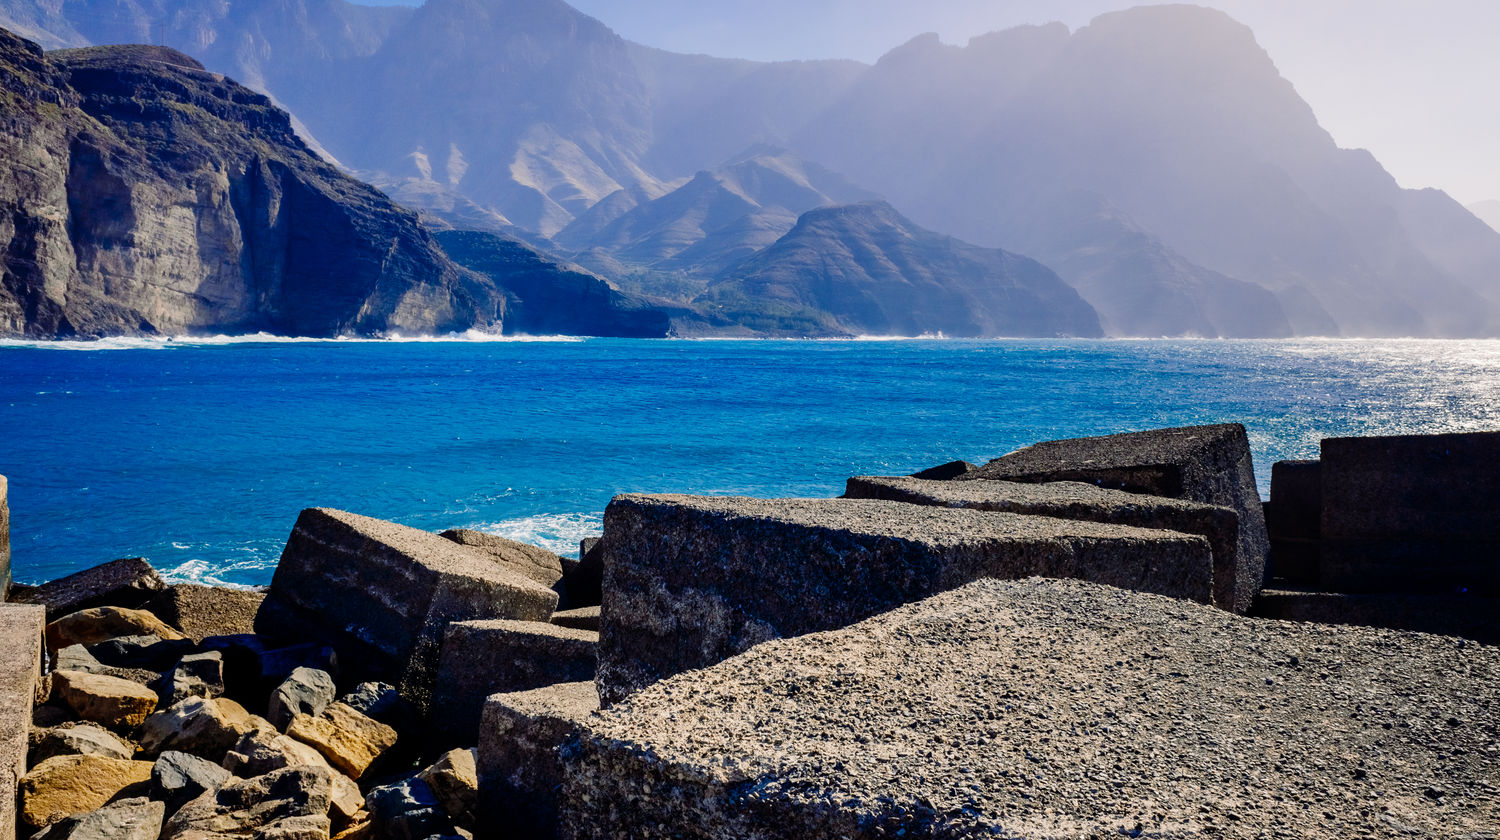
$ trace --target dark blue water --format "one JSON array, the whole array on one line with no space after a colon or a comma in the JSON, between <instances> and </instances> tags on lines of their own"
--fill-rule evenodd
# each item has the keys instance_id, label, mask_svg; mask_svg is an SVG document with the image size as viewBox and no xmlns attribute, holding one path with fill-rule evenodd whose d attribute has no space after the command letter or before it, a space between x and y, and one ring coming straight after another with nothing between
<instances>
[{"instance_id":1,"label":"dark blue water","mask_svg":"<svg viewBox=\"0 0 1500 840\"><path fill-rule=\"evenodd\" d=\"M306 506L331 506L431 529L472 526L566 551L597 528L609 497L625 491L834 496L850 474L901 474L957 458L982 461L1034 441L1170 425L1238 421L1248 425L1263 494L1273 460L1315 456L1323 436L1500 428L1500 342L956 341L718 342L590 340L567 342L320 342L101 344L85 351L28 345L0 346L0 473L9 477L14 572L19 581L39 581L120 556L141 555L180 578L236 583L267 583L296 514Z\"/></svg>"}]
</instances>

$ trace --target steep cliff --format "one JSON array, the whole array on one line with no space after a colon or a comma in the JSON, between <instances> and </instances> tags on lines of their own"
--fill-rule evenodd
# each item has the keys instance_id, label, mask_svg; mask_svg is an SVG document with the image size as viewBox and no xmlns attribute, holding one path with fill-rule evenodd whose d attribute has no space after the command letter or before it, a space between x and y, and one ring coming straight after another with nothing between
<instances>
[{"instance_id":1,"label":"steep cliff","mask_svg":"<svg viewBox=\"0 0 1500 840\"><path fill-rule=\"evenodd\" d=\"M289 117L264 98L172 50L152 47L84 48L45 55L37 46L0 29L0 94L5 102L0 128L0 261L0 334L53 337L117 334L266 331L302 335L444 331L500 325L506 298L488 278L454 265L409 212L313 155L293 132Z\"/></svg>"}]
</instances>

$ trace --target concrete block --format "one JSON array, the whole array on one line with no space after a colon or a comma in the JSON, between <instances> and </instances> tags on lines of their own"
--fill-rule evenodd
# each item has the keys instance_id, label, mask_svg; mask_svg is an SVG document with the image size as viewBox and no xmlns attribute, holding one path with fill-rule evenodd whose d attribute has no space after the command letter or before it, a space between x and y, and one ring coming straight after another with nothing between
<instances>
[{"instance_id":1,"label":"concrete block","mask_svg":"<svg viewBox=\"0 0 1500 840\"><path fill-rule=\"evenodd\" d=\"M1213 425L1164 429L1040 443L996 459L957 480L994 479L1030 482L1081 481L1109 489L1181 499L1232 508L1239 516L1239 545L1232 611L1244 613L1263 584L1269 544L1246 432L1241 424Z\"/></svg>"},{"instance_id":2,"label":"concrete block","mask_svg":"<svg viewBox=\"0 0 1500 840\"><path fill-rule=\"evenodd\" d=\"M562 749L576 738L584 722L599 709L598 694L592 681L560 684L524 692L496 694L485 701L478 743L479 809L475 835L478 840L549 840L558 836L559 792L564 780Z\"/></svg>"},{"instance_id":3,"label":"concrete block","mask_svg":"<svg viewBox=\"0 0 1500 840\"><path fill-rule=\"evenodd\" d=\"M1356 625L1455 636L1491 645L1500 645L1500 598L1471 596L1331 593L1301 590L1263 589L1250 614L1262 618L1315 623Z\"/></svg>"},{"instance_id":4,"label":"concrete block","mask_svg":"<svg viewBox=\"0 0 1500 840\"><path fill-rule=\"evenodd\" d=\"M592 606L557 612L550 619L550 623L563 627L599 632L601 625L601 606Z\"/></svg>"},{"instance_id":5,"label":"concrete block","mask_svg":"<svg viewBox=\"0 0 1500 840\"><path fill-rule=\"evenodd\" d=\"M174 584L146 603L144 608L197 643L208 637L254 633L254 618L265 597L265 591L189 584Z\"/></svg>"},{"instance_id":6,"label":"concrete block","mask_svg":"<svg viewBox=\"0 0 1500 840\"><path fill-rule=\"evenodd\" d=\"M954 480L979 469L978 465L962 460L957 460L919 471L910 475L911 478L942 481Z\"/></svg>"},{"instance_id":7,"label":"concrete block","mask_svg":"<svg viewBox=\"0 0 1500 840\"><path fill-rule=\"evenodd\" d=\"M1321 462L1316 460L1277 461L1272 468L1271 497L1265 506L1268 534L1270 541L1270 565L1268 577L1285 585L1300 586L1314 586L1318 585L1322 505Z\"/></svg>"},{"instance_id":8,"label":"concrete block","mask_svg":"<svg viewBox=\"0 0 1500 840\"><path fill-rule=\"evenodd\" d=\"M1202 605L1075 580L985 580L835 631L773 641L709 668L665 680L584 721L566 764L560 807L562 837L752 837L768 840L899 837L1272 837L1336 838L1400 836L1484 836L1500 823L1500 802L1492 786L1500 771L1492 724L1500 704L1500 649L1422 634L1247 619Z\"/></svg>"},{"instance_id":9,"label":"concrete block","mask_svg":"<svg viewBox=\"0 0 1500 840\"><path fill-rule=\"evenodd\" d=\"M1324 439L1322 443L1322 552L1319 587L1338 592L1459 593L1500 596L1500 465L1500 432L1437 435Z\"/></svg>"},{"instance_id":10,"label":"concrete block","mask_svg":"<svg viewBox=\"0 0 1500 840\"><path fill-rule=\"evenodd\" d=\"M450 625L444 642L433 703L444 712L432 717L432 727L440 746L474 744L484 700L494 693L525 691L559 683L592 680L595 674L598 633L559 626L547 622L489 620L458 622Z\"/></svg>"},{"instance_id":11,"label":"concrete block","mask_svg":"<svg viewBox=\"0 0 1500 840\"><path fill-rule=\"evenodd\" d=\"M165 588L165 584L146 560L139 558L126 558L108 562L38 586L15 598L19 602L44 605L49 621L85 609L104 606L139 608Z\"/></svg>"},{"instance_id":12,"label":"concrete block","mask_svg":"<svg viewBox=\"0 0 1500 840\"><path fill-rule=\"evenodd\" d=\"M351 681L374 679L393 683L419 711L427 708L444 632L450 622L486 618L546 621L557 604L557 594L533 580L501 566L482 553L427 532L376 519L328 509L308 509L298 517L255 623L258 633L300 642L308 637L328 639L337 650L343 675Z\"/></svg>"},{"instance_id":13,"label":"concrete block","mask_svg":"<svg viewBox=\"0 0 1500 840\"><path fill-rule=\"evenodd\" d=\"M1238 530L1238 513L1229 508L1164 497L1128 493L1077 482L1057 482L1036 484L1002 481L935 481L906 477L854 477L848 480L844 498L876 499L952 508L963 508L1161 529L1201 535L1208 540L1212 553L1210 574L1213 581L1214 603L1229 610L1234 607ZM1088 579L1087 570L1080 570L1079 578Z\"/></svg>"},{"instance_id":14,"label":"concrete block","mask_svg":"<svg viewBox=\"0 0 1500 840\"><path fill-rule=\"evenodd\" d=\"M1087 522L871 500L769 500L727 497L625 495L614 498L605 512L605 585L597 682L605 707L652 682L682 671L707 666L767 640L845 626L879 612L983 577L1082 576L1121 587L1210 600L1211 551L1207 540L1196 535Z\"/></svg>"},{"instance_id":15,"label":"concrete block","mask_svg":"<svg viewBox=\"0 0 1500 840\"><path fill-rule=\"evenodd\" d=\"M42 607L0 603L0 838L17 837L17 783L27 772L27 751L34 704L44 701L41 673L45 611Z\"/></svg>"},{"instance_id":16,"label":"concrete block","mask_svg":"<svg viewBox=\"0 0 1500 840\"><path fill-rule=\"evenodd\" d=\"M498 563L561 593L563 573L562 559L557 555L542 548L514 541L495 535L467 529L450 529L439 534L444 538L476 549L492 558Z\"/></svg>"},{"instance_id":17,"label":"concrete block","mask_svg":"<svg viewBox=\"0 0 1500 840\"><path fill-rule=\"evenodd\" d=\"M569 571L565 579L569 595L569 609L599 605L602 601L603 561L603 550L601 538L586 538L580 541L580 556L577 565Z\"/></svg>"}]
</instances>

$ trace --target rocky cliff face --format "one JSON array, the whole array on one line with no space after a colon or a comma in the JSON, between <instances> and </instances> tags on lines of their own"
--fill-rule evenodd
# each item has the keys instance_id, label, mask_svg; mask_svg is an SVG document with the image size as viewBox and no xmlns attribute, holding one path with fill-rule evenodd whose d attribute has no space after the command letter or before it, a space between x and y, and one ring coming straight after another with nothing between
<instances>
[{"instance_id":1,"label":"rocky cliff face","mask_svg":"<svg viewBox=\"0 0 1500 840\"><path fill-rule=\"evenodd\" d=\"M505 312L505 297L487 278L454 265L409 212L312 155L293 132L288 116L265 99L174 51L149 47L87 48L44 55L36 45L0 31L0 93L8 100L0 127L0 155L6 174L0 186L0 243L4 243L0 334L48 337L116 334L266 331L302 335L442 331L499 325Z\"/></svg>"}]
</instances>

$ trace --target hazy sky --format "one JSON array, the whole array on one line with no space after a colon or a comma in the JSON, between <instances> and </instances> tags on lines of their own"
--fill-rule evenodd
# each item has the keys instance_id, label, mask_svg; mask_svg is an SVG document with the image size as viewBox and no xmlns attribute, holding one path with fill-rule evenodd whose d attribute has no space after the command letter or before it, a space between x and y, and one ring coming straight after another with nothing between
<instances>
[{"instance_id":1,"label":"hazy sky","mask_svg":"<svg viewBox=\"0 0 1500 840\"><path fill-rule=\"evenodd\" d=\"M1209 0L1200 4L1219 8L1250 25L1285 77L1291 80L1341 146L1369 148L1404 187L1438 186L1466 204L1500 195L1500 1L1486 0ZM975 35L1020 24L1060 20L1076 28L1098 13L1141 4L1107 0L571 0L572 5L602 20L627 39L676 51L758 59L851 58L869 61L918 34L935 31L948 43L962 44ZM413 0L361 0L373 4L417 5Z\"/></svg>"}]
</instances>

